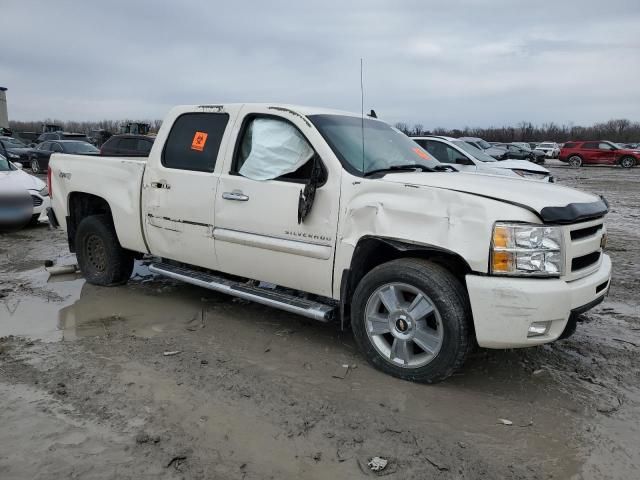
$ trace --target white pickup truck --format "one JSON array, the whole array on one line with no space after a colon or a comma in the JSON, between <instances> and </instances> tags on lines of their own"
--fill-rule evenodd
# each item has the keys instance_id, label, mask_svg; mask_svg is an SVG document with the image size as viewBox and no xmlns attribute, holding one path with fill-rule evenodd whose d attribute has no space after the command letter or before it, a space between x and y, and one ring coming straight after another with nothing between
<instances>
[{"instance_id":1,"label":"white pickup truck","mask_svg":"<svg viewBox=\"0 0 640 480\"><path fill-rule=\"evenodd\" d=\"M527 347L552 341L574 332L578 315L602 301L608 290L612 262L604 252L606 201L594 195L561 186L516 178L460 172L437 161L417 144L382 121L353 114L315 108L266 104L178 106L167 115L147 160L54 154L50 163L51 223L66 229L68 241L88 282L100 285L124 284L131 275L134 259L150 253L158 260L150 266L152 272L323 321L335 320L351 327L357 344L371 365L400 378L431 383L445 379L461 366L473 345L491 348Z\"/></svg>"}]
</instances>

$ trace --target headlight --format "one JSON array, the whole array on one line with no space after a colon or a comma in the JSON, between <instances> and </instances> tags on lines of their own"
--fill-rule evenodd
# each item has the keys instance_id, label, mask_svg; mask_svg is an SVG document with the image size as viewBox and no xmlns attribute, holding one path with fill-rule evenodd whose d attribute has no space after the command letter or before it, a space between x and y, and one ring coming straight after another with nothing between
<instances>
[{"instance_id":1,"label":"headlight","mask_svg":"<svg viewBox=\"0 0 640 480\"><path fill-rule=\"evenodd\" d=\"M542 276L562 276L564 266L563 243L563 233L561 227L555 227L525 224L495 223L491 247L491 273L497 275Z\"/></svg>"},{"instance_id":2,"label":"headlight","mask_svg":"<svg viewBox=\"0 0 640 480\"><path fill-rule=\"evenodd\" d=\"M48 196L49 194L48 187L46 186L37 192L42 196Z\"/></svg>"}]
</instances>

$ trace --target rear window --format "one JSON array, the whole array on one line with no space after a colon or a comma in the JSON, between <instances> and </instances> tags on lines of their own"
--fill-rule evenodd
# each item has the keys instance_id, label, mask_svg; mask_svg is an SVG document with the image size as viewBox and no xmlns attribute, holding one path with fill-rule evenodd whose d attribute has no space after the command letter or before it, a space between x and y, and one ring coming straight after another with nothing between
<instances>
[{"instance_id":1,"label":"rear window","mask_svg":"<svg viewBox=\"0 0 640 480\"><path fill-rule=\"evenodd\" d=\"M575 148L577 144L578 143L572 142L568 142L564 144L564 148Z\"/></svg>"},{"instance_id":2,"label":"rear window","mask_svg":"<svg viewBox=\"0 0 640 480\"><path fill-rule=\"evenodd\" d=\"M210 172L214 170L221 141L229 118L228 114L218 113L186 113L177 118L167 138L162 157L162 163L165 167L186 170Z\"/></svg>"}]
</instances>

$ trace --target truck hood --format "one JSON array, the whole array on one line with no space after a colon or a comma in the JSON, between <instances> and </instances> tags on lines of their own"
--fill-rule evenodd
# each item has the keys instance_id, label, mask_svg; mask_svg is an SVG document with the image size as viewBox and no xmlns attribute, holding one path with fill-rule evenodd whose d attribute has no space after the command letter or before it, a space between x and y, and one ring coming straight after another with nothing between
<instances>
[{"instance_id":1,"label":"truck hood","mask_svg":"<svg viewBox=\"0 0 640 480\"><path fill-rule=\"evenodd\" d=\"M391 173L384 176L381 180L388 182L397 183L419 187L439 188L484 197L522 207L534 213L543 221L549 223L573 223L591 218L599 217L607 213L608 206L605 200L598 196L571 188L543 182L533 182L518 178L487 175L480 173L474 174L462 172L413 172L409 173Z\"/></svg>"}]
</instances>

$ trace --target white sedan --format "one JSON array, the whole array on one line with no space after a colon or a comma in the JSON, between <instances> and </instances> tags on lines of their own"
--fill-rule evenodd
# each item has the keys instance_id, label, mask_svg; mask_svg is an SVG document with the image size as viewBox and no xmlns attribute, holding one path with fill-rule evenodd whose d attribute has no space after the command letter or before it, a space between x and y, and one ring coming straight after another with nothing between
<instances>
[{"instance_id":1,"label":"white sedan","mask_svg":"<svg viewBox=\"0 0 640 480\"><path fill-rule=\"evenodd\" d=\"M50 202L48 190L46 185L42 180L23 171L21 164L9 162L3 155L0 155L0 193L5 192L26 191L30 196L32 201L31 224L37 224L41 218L46 219L46 208L50 206Z\"/></svg>"},{"instance_id":2,"label":"white sedan","mask_svg":"<svg viewBox=\"0 0 640 480\"><path fill-rule=\"evenodd\" d=\"M456 164L456 169L469 172L511 176L518 176L523 178L545 182L554 182L553 178L547 169L530 161L513 159L498 161L473 145L459 139L441 136L423 136L421 137L412 137L413 140L430 153L440 162Z\"/></svg>"}]
</instances>

